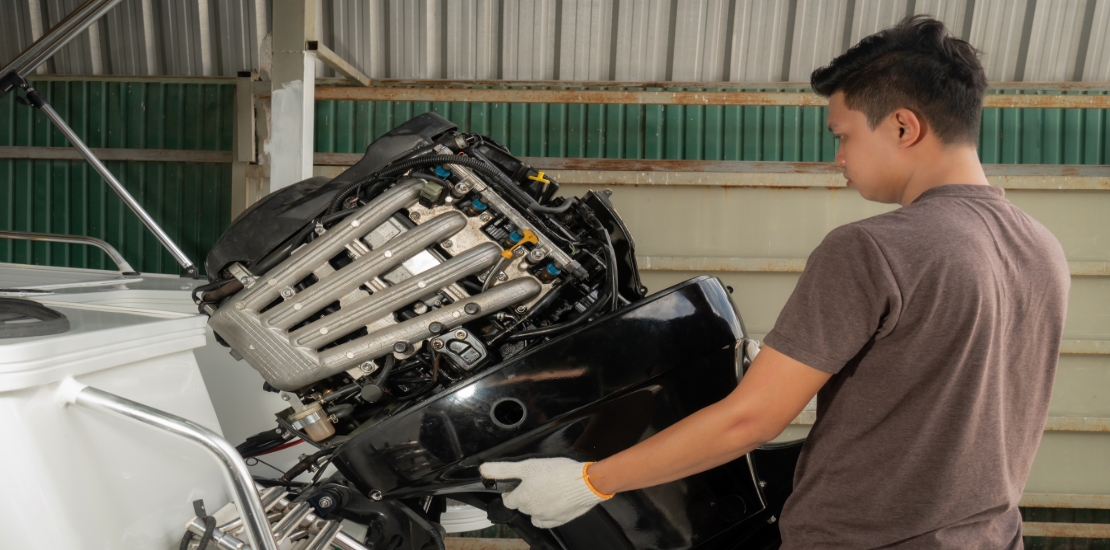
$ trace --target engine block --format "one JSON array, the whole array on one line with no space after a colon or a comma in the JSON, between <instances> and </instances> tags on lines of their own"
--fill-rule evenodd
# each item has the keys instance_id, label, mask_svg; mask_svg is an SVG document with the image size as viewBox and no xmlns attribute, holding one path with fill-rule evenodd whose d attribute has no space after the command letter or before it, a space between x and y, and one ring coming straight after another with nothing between
<instances>
[{"instance_id":1,"label":"engine block","mask_svg":"<svg viewBox=\"0 0 1110 550\"><path fill-rule=\"evenodd\" d=\"M418 226L376 244L367 236L383 234L379 229L401 210L416 207L426 181L414 178L403 181L360 209L259 278L247 273L244 291L226 301L211 317L210 326L275 388L292 391L388 354L414 349L428 339L471 320L539 296L544 285L530 275L508 280L472 297L450 287L462 278L491 270L503 257L501 247L490 240L476 244L445 260L420 264L428 269L411 274L391 285L382 278L399 269L410 271L414 258L430 253L425 248L447 240L481 221L452 209L421 220ZM396 322L394 311L441 293L453 296L454 302L404 322ZM357 257L337 271L329 262L340 253ZM305 324L326 306L339 301L339 311ZM302 292L296 292L293 286L311 275L318 280ZM368 333L335 346L328 346L362 328ZM482 234L471 227L468 234ZM514 257L515 262L524 262L524 257Z\"/></svg>"}]
</instances>

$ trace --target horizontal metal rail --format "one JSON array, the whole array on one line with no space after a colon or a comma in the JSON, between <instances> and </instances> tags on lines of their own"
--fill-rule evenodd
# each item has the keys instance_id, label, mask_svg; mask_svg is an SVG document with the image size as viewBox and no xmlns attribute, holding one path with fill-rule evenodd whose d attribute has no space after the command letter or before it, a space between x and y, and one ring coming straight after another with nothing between
<instances>
[{"instance_id":1,"label":"horizontal metal rail","mask_svg":"<svg viewBox=\"0 0 1110 550\"><path fill-rule=\"evenodd\" d=\"M548 157L522 157L524 161L563 184L577 185L698 186L737 188L846 188L841 168L833 163L819 162L729 161L626 159L595 159ZM1110 190L1110 167L1091 165L1039 165L987 164L982 167L993 185L1012 190ZM315 153L314 162L321 174L333 177L343 170L326 168L332 166L351 166L364 156L357 153ZM268 177L267 166L254 165L248 168L248 178Z\"/></svg>"},{"instance_id":2,"label":"horizontal metal rail","mask_svg":"<svg viewBox=\"0 0 1110 550\"><path fill-rule=\"evenodd\" d=\"M448 88L485 87L505 86L510 87L541 87L648 88L725 89L790 89L809 90L810 82L690 82L668 81L604 81L502 80L371 79L369 85L375 87L419 87L428 86ZM124 75L28 75L28 79L34 81L139 82L202 84L235 84L236 77L203 77ZM1017 90L1057 92L1098 91L1110 91L1110 82L1076 82L993 82L988 85L988 94L993 91ZM354 85L349 79L337 77L316 78L316 86L324 87Z\"/></svg>"},{"instance_id":3,"label":"horizontal metal rail","mask_svg":"<svg viewBox=\"0 0 1110 550\"><path fill-rule=\"evenodd\" d=\"M687 271L710 272L754 272L799 273L804 270L807 258L772 258L726 257L674 256L636 256L639 269L647 271ZM1068 262L1071 276L1110 276L1110 262Z\"/></svg>"},{"instance_id":4,"label":"horizontal metal rail","mask_svg":"<svg viewBox=\"0 0 1110 550\"><path fill-rule=\"evenodd\" d=\"M104 251L114 263L118 266L120 271L126 273L135 273L134 269L114 247L105 241L94 237L74 235L69 235L0 230L0 238L46 242L51 242L88 245L97 247Z\"/></svg>"},{"instance_id":5,"label":"horizontal metal rail","mask_svg":"<svg viewBox=\"0 0 1110 550\"><path fill-rule=\"evenodd\" d=\"M1049 416L1046 423L1045 431L1054 432L1079 432L1102 433L1110 433L1110 418L1074 417L1059 417ZM790 424L795 425L813 425L816 419L816 411L803 411Z\"/></svg>"},{"instance_id":6,"label":"horizontal metal rail","mask_svg":"<svg viewBox=\"0 0 1110 550\"><path fill-rule=\"evenodd\" d=\"M1022 535L1028 537L1059 537L1082 538L1110 538L1110 524L1050 522L1023 522L1022 529Z\"/></svg>"},{"instance_id":7,"label":"horizontal metal rail","mask_svg":"<svg viewBox=\"0 0 1110 550\"><path fill-rule=\"evenodd\" d=\"M1024 493L1021 498L1018 506L1040 508L1100 509L1110 509L1110 495L1072 494L1048 493Z\"/></svg>"},{"instance_id":8,"label":"horizontal metal rail","mask_svg":"<svg viewBox=\"0 0 1110 550\"><path fill-rule=\"evenodd\" d=\"M196 150L151 149L95 148L91 148L91 152L102 161L134 161L167 162L222 163L232 163L232 151ZM0 159L68 160L84 160L84 156L74 148L66 147L1 146L0 146Z\"/></svg>"},{"instance_id":9,"label":"horizontal metal rail","mask_svg":"<svg viewBox=\"0 0 1110 550\"><path fill-rule=\"evenodd\" d=\"M231 491L234 502L245 522L245 531L251 548L258 550L277 550L277 545L269 527L269 522L250 472L238 452L220 435L194 422L99 389L83 385L71 378L67 378L58 386L57 395L58 401L125 418L150 426L198 444L217 459Z\"/></svg>"},{"instance_id":10,"label":"horizontal metal rail","mask_svg":"<svg viewBox=\"0 0 1110 550\"><path fill-rule=\"evenodd\" d=\"M827 99L812 92L683 91L527 89L428 88L316 86L315 100L397 101L557 104L630 105L811 106L824 106L828 104ZM1110 95L1020 94L986 94L983 100L983 108L1040 108L1103 109L1110 108Z\"/></svg>"}]
</instances>

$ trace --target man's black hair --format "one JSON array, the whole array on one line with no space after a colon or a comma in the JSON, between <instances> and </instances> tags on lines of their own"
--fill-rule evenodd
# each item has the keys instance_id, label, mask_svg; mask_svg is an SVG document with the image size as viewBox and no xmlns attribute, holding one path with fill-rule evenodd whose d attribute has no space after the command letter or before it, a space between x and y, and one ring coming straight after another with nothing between
<instances>
[{"instance_id":1,"label":"man's black hair","mask_svg":"<svg viewBox=\"0 0 1110 550\"><path fill-rule=\"evenodd\" d=\"M846 105L865 114L872 130L898 108L907 108L920 114L943 144L970 143L978 143L983 97L988 82L979 58L979 51L964 40L949 35L944 23L925 15L906 17L895 26L866 37L828 65L811 73L811 87L820 95L828 97L838 91L843 92Z\"/></svg>"}]
</instances>

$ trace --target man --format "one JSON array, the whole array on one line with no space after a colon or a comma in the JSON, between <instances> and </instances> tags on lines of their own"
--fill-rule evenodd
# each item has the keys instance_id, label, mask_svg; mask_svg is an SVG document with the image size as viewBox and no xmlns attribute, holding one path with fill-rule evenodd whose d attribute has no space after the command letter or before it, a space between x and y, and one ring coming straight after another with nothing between
<instances>
[{"instance_id":1,"label":"man","mask_svg":"<svg viewBox=\"0 0 1110 550\"><path fill-rule=\"evenodd\" d=\"M535 459L517 463L487 463L480 468L485 477L522 479L517 489L504 495L505 505L531 515L536 526L553 527L576 517L613 494L675 480L731 461L777 436L817 393L817 419L804 446L780 524L784 548L1022 548L1021 519L1017 507L1046 419L1064 322L1070 279L1063 251L1050 232L1006 200L1002 189L990 187L975 153L986 81L974 47L947 34L943 23L919 15L865 39L810 77L814 91L829 98L828 126L840 142L836 158L848 181L865 199L902 205L900 209L834 229L812 254L796 288L741 383L730 396L621 453L587 466L568 459Z\"/></svg>"}]
</instances>

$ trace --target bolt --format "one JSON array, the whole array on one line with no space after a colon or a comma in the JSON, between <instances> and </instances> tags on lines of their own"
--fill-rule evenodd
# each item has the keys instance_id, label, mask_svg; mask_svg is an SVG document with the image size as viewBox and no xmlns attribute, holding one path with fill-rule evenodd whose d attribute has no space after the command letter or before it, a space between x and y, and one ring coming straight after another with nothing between
<instances>
[{"instance_id":1,"label":"bolt","mask_svg":"<svg viewBox=\"0 0 1110 550\"><path fill-rule=\"evenodd\" d=\"M377 501L382 499L382 494L379 490L375 490L371 492L370 496L373 500Z\"/></svg>"},{"instance_id":2,"label":"bolt","mask_svg":"<svg viewBox=\"0 0 1110 550\"><path fill-rule=\"evenodd\" d=\"M414 212L410 212L409 217L414 221L419 221L421 217L419 212L413 211Z\"/></svg>"},{"instance_id":3,"label":"bolt","mask_svg":"<svg viewBox=\"0 0 1110 550\"><path fill-rule=\"evenodd\" d=\"M249 285L253 283L253 278L252 278L248 276L245 276L240 279L241 283L245 286Z\"/></svg>"},{"instance_id":4,"label":"bolt","mask_svg":"<svg viewBox=\"0 0 1110 550\"><path fill-rule=\"evenodd\" d=\"M451 248L453 245L452 241L448 240L442 243L442 247L445 248Z\"/></svg>"},{"instance_id":5,"label":"bolt","mask_svg":"<svg viewBox=\"0 0 1110 550\"><path fill-rule=\"evenodd\" d=\"M531 251L529 255L529 259L533 261L538 261L544 259L545 255L543 250L538 248Z\"/></svg>"},{"instance_id":6,"label":"bolt","mask_svg":"<svg viewBox=\"0 0 1110 550\"><path fill-rule=\"evenodd\" d=\"M441 340L437 339L433 339L431 343L433 348L434 349L438 350L443 348L444 344Z\"/></svg>"},{"instance_id":7,"label":"bolt","mask_svg":"<svg viewBox=\"0 0 1110 550\"><path fill-rule=\"evenodd\" d=\"M461 182L454 185L454 189L457 194L462 195L467 193L470 189L466 183Z\"/></svg>"},{"instance_id":8,"label":"bolt","mask_svg":"<svg viewBox=\"0 0 1110 550\"><path fill-rule=\"evenodd\" d=\"M521 256L525 254L526 250L522 247L518 247L513 250L513 255L516 256Z\"/></svg>"},{"instance_id":9,"label":"bolt","mask_svg":"<svg viewBox=\"0 0 1110 550\"><path fill-rule=\"evenodd\" d=\"M293 296L294 292L291 288L286 288L281 291L281 295L285 298L289 298Z\"/></svg>"},{"instance_id":10,"label":"bolt","mask_svg":"<svg viewBox=\"0 0 1110 550\"><path fill-rule=\"evenodd\" d=\"M281 394L281 398L285 401L290 401L291 398L289 394L284 392Z\"/></svg>"},{"instance_id":11,"label":"bolt","mask_svg":"<svg viewBox=\"0 0 1110 550\"><path fill-rule=\"evenodd\" d=\"M333 499L328 496L323 496L318 500L317 504L322 508L330 508L334 503Z\"/></svg>"},{"instance_id":12,"label":"bolt","mask_svg":"<svg viewBox=\"0 0 1110 550\"><path fill-rule=\"evenodd\" d=\"M363 363L360 366L361 370L368 373L374 371L375 367L374 363L368 361Z\"/></svg>"},{"instance_id":13,"label":"bolt","mask_svg":"<svg viewBox=\"0 0 1110 550\"><path fill-rule=\"evenodd\" d=\"M236 308L241 310L245 308L246 305L244 301L240 301L235 304L235 306Z\"/></svg>"},{"instance_id":14,"label":"bolt","mask_svg":"<svg viewBox=\"0 0 1110 550\"><path fill-rule=\"evenodd\" d=\"M508 277L504 272L500 272L497 276L497 280L502 282L507 280L509 278Z\"/></svg>"},{"instance_id":15,"label":"bolt","mask_svg":"<svg viewBox=\"0 0 1110 550\"><path fill-rule=\"evenodd\" d=\"M515 310L517 314L523 314L527 312L528 308L525 306L518 306Z\"/></svg>"},{"instance_id":16,"label":"bolt","mask_svg":"<svg viewBox=\"0 0 1110 550\"><path fill-rule=\"evenodd\" d=\"M492 215L488 213L482 213L479 217L480 221L484 222L488 222L492 219Z\"/></svg>"},{"instance_id":17,"label":"bolt","mask_svg":"<svg viewBox=\"0 0 1110 550\"><path fill-rule=\"evenodd\" d=\"M418 314L423 314L427 312L428 308L426 304L421 302L414 305L413 310Z\"/></svg>"},{"instance_id":18,"label":"bolt","mask_svg":"<svg viewBox=\"0 0 1110 550\"><path fill-rule=\"evenodd\" d=\"M437 335L443 332L445 328L443 324L439 322L433 322L428 325L428 330L433 334Z\"/></svg>"},{"instance_id":19,"label":"bolt","mask_svg":"<svg viewBox=\"0 0 1110 550\"><path fill-rule=\"evenodd\" d=\"M401 341L397 341L393 346L394 352L399 353L404 353L408 350L408 346L407 342Z\"/></svg>"},{"instance_id":20,"label":"bolt","mask_svg":"<svg viewBox=\"0 0 1110 550\"><path fill-rule=\"evenodd\" d=\"M475 315L481 311L481 307L478 303L473 302L467 303L464 307L464 311L469 315Z\"/></svg>"},{"instance_id":21,"label":"bolt","mask_svg":"<svg viewBox=\"0 0 1110 550\"><path fill-rule=\"evenodd\" d=\"M339 422L339 418L334 414L330 414L328 417L329 421L330 421L334 424ZM322 504L321 504L321 506L327 506Z\"/></svg>"},{"instance_id":22,"label":"bolt","mask_svg":"<svg viewBox=\"0 0 1110 550\"><path fill-rule=\"evenodd\" d=\"M356 219L352 221L350 225L353 227L359 227L360 225L360 221Z\"/></svg>"},{"instance_id":23,"label":"bolt","mask_svg":"<svg viewBox=\"0 0 1110 550\"><path fill-rule=\"evenodd\" d=\"M461 330L459 330L455 332L455 336L457 339L464 340L467 338L467 332L464 330L459 329Z\"/></svg>"}]
</instances>

